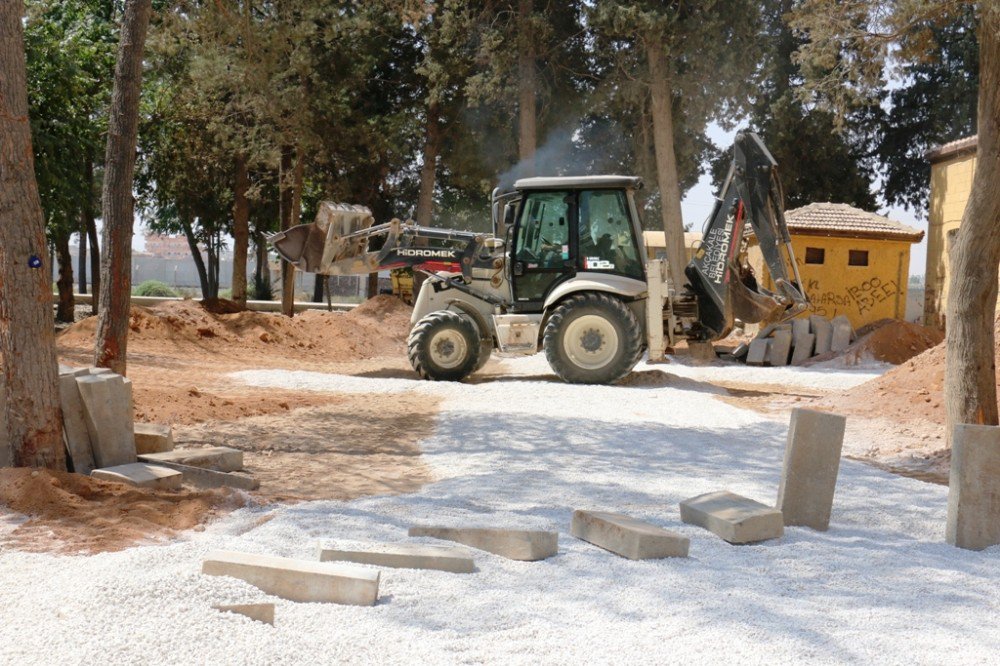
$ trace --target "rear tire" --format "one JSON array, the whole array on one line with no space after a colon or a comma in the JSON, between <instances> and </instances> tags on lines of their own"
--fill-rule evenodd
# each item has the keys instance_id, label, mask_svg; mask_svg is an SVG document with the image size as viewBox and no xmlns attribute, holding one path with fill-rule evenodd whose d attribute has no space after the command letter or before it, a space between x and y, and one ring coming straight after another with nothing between
<instances>
[{"instance_id":1,"label":"rear tire","mask_svg":"<svg viewBox=\"0 0 1000 666\"><path fill-rule=\"evenodd\" d=\"M622 378L636 365L642 354L642 329L633 312L623 301L610 295L596 292L587 292L572 296L557 307L549 319L544 332L543 344L548 362L559 377L570 383L607 384Z\"/></svg>"},{"instance_id":2,"label":"rear tire","mask_svg":"<svg viewBox=\"0 0 1000 666\"><path fill-rule=\"evenodd\" d=\"M477 372L483 368L489 360L491 356L494 347L492 339L480 339L479 357L474 372Z\"/></svg>"},{"instance_id":3,"label":"rear tire","mask_svg":"<svg viewBox=\"0 0 1000 666\"><path fill-rule=\"evenodd\" d=\"M478 330L475 324L468 316L450 311L438 311L425 316L411 330L408 341L408 356L412 366L421 378L438 381L460 381L473 372L477 367L480 355L480 339Z\"/></svg>"}]
</instances>

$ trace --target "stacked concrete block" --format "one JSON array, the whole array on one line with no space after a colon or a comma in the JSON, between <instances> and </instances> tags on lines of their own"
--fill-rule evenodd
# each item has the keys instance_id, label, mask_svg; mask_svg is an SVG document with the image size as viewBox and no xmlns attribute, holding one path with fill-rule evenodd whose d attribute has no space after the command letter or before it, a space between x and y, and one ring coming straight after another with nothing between
<instances>
[{"instance_id":1,"label":"stacked concrete block","mask_svg":"<svg viewBox=\"0 0 1000 666\"><path fill-rule=\"evenodd\" d=\"M170 462L160 461L155 464L159 467L165 467L180 472L183 476L183 482L198 488L211 488L230 487L248 491L257 490L260 486L259 480L248 474L233 472L221 472L213 470Z\"/></svg>"},{"instance_id":2,"label":"stacked concrete block","mask_svg":"<svg viewBox=\"0 0 1000 666\"><path fill-rule=\"evenodd\" d=\"M96 466L102 468L133 463L137 461L134 438L131 382L116 374L98 374L76 377L76 381L85 410L86 420Z\"/></svg>"},{"instance_id":3,"label":"stacked concrete block","mask_svg":"<svg viewBox=\"0 0 1000 666\"><path fill-rule=\"evenodd\" d=\"M754 366L762 366L767 361L769 353L770 340L766 338L756 338L751 341L746 359L747 365Z\"/></svg>"},{"instance_id":4,"label":"stacked concrete block","mask_svg":"<svg viewBox=\"0 0 1000 666\"><path fill-rule=\"evenodd\" d=\"M122 483L139 487L166 490L175 490L180 488L182 483L182 473L167 468L143 463L131 463L104 468L95 469L89 475L97 479Z\"/></svg>"},{"instance_id":5,"label":"stacked concrete block","mask_svg":"<svg viewBox=\"0 0 1000 666\"><path fill-rule=\"evenodd\" d=\"M843 416L804 409L793 409L786 446L776 508L781 511L786 526L805 526L822 531L828 530L847 419Z\"/></svg>"},{"instance_id":6,"label":"stacked concrete block","mask_svg":"<svg viewBox=\"0 0 1000 666\"><path fill-rule=\"evenodd\" d=\"M74 472L87 475L94 469L95 463L90 435L87 424L86 412L76 378L90 376L89 368L76 369L60 366L59 384L60 402L63 417L64 435L68 456Z\"/></svg>"},{"instance_id":7,"label":"stacked concrete block","mask_svg":"<svg viewBox=\"0 0 1000 666\"><path fill-rule=\"evenodd\" d=\"M382 543L369 546L363 549L340 549L319 545L317 551L318 559L323 562L332 561L348 562L396 568L425 569L445 571L455 573L470 573L475 570L474 561L467 550L453 546L440 546L410 543Z\"/></svg>"},{"instance_id":8,"label":"stacked concrete block","mask_svg":"<svg viewBox=\"0 0 1000 666\"><path fill-rule=\"evenodd\" d=\"M747 544L782 537L784 524L781 511L750 499L727 491L718 491L699 496L680 502L681 521L707 529L731 544Z\"/></svg>"},{"instance_id":9,"label":"stacked concrete block","mask_svg":"<svg viewBox=\"0 0 1000 666\"><path fill-rule=\"evenodd\" d=\"M409 529L409 536L414 537L424 536L452 541L514 560L527 561L535 561L545 559L556 554L558 549L558 533L549 531L490 528L456 528L421 526L416 526Z\"/></svg>"},{"instance_id":10,"label":"stacked concrete block","mask_svg":"<svg viewBox=\"0 0 1000 666\"><path fill-rule=\"evenodd\" d=\"M137 454L141 455L166 452L174 449L171 426L149 423L134 423L134 435Z\"/></svg>"},{"instance_id":11,"label":"stacked concrete block","mask_svg":"<svg viewBox=\"0 0 1000 666\"><path fill-rule=\"evenodd\" d=\"M791 321L793 339L797 339L810 333L810 323L808 319L798 318Z\"/></svg>"},{"instance_id":12,"label":"stacked concrete block","mask_svg":"<svg viewBox=\"0 0 1000 666\"><path fill-rule=\"evenodd\" d=\"M203 563L202 574L228 576L243 580L269 594L296 602L320 602L367 606L374 606L378 595L379 573L365 568L230 551L215 551L208 554Z\"/></svg>"},{"instance_id":13,"label":"stacked concrete block","mask_svg":"<svg viewBox=\"0 0 1000 666\"><path fill-rule=\"evenodd\" d=\"M816 355L820 355L831 351L833 326L828 319L813 314L810 318L810 323L811 331L815 336L814 350Z\"/></svg>"},{"instance_id":14,"label":"stacked concrete block","mask_svg":"<svg viewBox=\"0 0 1000 666\"><path fill-rule=\"evenodd\" d=\"M626 558L636 560L675 557L687 557L689 549L689 539L679 534L622 514L580 510L576 510L572 516L571 531L572 535L577 538Z\"/></svg>"},{"instance_id":15,"label":"stacked concrete block","mask_svg":"<svg viewBox=\"0 0 1000 666\"><path fill-rule=\"evenodd\" d=\"M839 315L831 321L832 329L831 350L835 352L844 351L850 344L853 334L853 329L849 319L844 315Z\"/></svg>"},{"instance_id":16,"label":"stacked concrete block","mask_svg":"<svg viewBox=\"0 0 1000 666\"><path fill-rule=\"evenodd\" d=\"M964 549L981 550L1000 543L1000 427L963 424L956 424L953 429L946 537L948 543Z\"/></svg>"},{"instance_id":17,"label":"stacked concrete block","mask_svg":"<svg viewBox=\"0 0 1000 666\"><path fill-rule=\"evenodd\" d=\"M807 333L795 337L793 343L793 349L791 363L794 365L799 365L810 359L813 355L815 339L815 335L811 333Z\"/></svg>"},{"instance_id":18,"label":"stacked concrete block","mask_svg":"<svg viewBox=\"0 0 1000 666\"><path fill-rule=\"evenodd\" d=\"M141 461L158 464L166 462L224 472L230 472L239 470L243 468L243 451L226 447L205 447L207 448L189 449L182 448L158 453L143 454L138 457Z\"/></svg>"},{"instance_id":19,"label":"stacked concrete block","mask_svg":"<svg viewBox=\"0 0 1000 666\"><path fill-rule=\"evenodd\" d=\"M272 625L274 624L274 615L275 605L272 603L258 603L256 604L242 604L216 605L212 607L221 612L227 612L242 615L256 621Z\"/></svg>"},{"instance_id":20,"label":"stacked concrete block","mask_svg":"<svg viewBox=\"0 0 1000 666\"><path fill-rule=\"evenodd\" d=\"M771 366L788 366L792 343L792 330L778 329L773 334L769 345L768 356L768 361Z\"/></svg>"}]
</instances>

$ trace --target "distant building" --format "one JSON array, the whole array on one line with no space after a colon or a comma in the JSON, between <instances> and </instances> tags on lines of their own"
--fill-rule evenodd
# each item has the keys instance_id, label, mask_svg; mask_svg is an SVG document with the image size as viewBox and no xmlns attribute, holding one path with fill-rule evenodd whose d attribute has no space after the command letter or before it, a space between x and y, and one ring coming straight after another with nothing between
<instances>
[{"instance_id":1,"label":"distant building","mask_svg":"<svg viewBox=\"0 0 1000 666\"><path fill-rule=\"evenodd\" d=\"M928 243L927 252L924 305L924 324L934 326L944 327L949 283L949 253L955 241L968 199L971 192L976 163L977 137L973 136L945 144L930 151L925 155L931 164Z\"/></svg>"},{"instance_id":2,"label":"distant building","mask_svg":"<svg viewBox=\"0 0 1000 666\"><path fill-rule=\"evenodd\" d=\"M643 231L643 243L646 249L647 255L647 259L661 259L666 260L666 248L664 231ZM703 234L699 232L684 232L684 238L687 262L691 260L702 242Z\"/></svg>"},{"instance_id":3,"label":"distant building","mask_svg":"<svg viewBox=\"0 0 1000 666\"><path fill-rule=\"evenodd\" d=\"M884 318L905 319L907 311L910 245L921 241L925 233L882 216L841 203L815 203L785 212L793 249L805 291L811 302L811 308L801 316L816 314L829 318L845 314L855 328ZM763 287L774 291L774 284L763 266L763 258L753 237L748 257Z\"/></svg>"},{"instance_id":4,"label":"distant building","mask_svg":"<svg viewBox=\"0 0 1000 666\"><path fill-rule=\"evenodd\" d=\"M153 256L175 260L179 260L186 259L191 257L191 251L185 236L178 234L172 234L168 235L149 232L144 236L146 252Z\"/></svg>"}]
</instances>

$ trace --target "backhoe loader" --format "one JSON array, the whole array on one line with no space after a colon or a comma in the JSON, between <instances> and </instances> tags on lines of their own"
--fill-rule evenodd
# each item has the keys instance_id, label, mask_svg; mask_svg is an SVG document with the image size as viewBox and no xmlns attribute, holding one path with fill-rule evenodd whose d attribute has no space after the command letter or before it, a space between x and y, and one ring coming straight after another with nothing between
<instances>
[{"instance_id":1,"label":"backhoe loader","mask_svg":"<svg viewBox=\"0 0 1000 666\"><path fill-rule=\"evenodd\" d=\"M686 284L673 284L665 259L647 260L634 193L643 186L640 178L627 176L532 177L516 181L511 192L492 192L492 234L424 227L396 219L376 226L368 208L324 202L315 220L269 237L278 254L302 271L328 275L359 274L404 267L429 274L415 301L408 343L409 360L421 378L460 381L483 366L494 351L504 356L532 355L543 349L554 373L572 383L611 383L628 374L646 351L651 361L658 361L682 339L693 345L719 340L730 333L735 321L775 323L795 316L807 307L783 213L783 198L775 161L756 134L740 131L734 143L732 165L705 226L702 243L684 271ZM777 291L763 290L746 260L746 246L751 232L755 237ZM384 238L380 249L370 249L369 240Z\"/></svg>"}]
</instances>

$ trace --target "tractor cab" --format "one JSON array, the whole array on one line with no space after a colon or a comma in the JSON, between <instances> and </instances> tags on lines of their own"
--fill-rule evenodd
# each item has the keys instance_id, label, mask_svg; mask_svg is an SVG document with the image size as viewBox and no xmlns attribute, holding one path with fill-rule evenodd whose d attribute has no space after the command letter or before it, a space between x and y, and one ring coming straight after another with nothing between
<instances>
[{"instance_id":1,"label":"tractor cab","mask_svg":"<svg viewBox=\"0 0 1000 666\"><path fill-rule=\"evenodd\" d=\"M583 177L540 177L517 180L514 193L494 196L494 202L503 197L503 225L500 224L499 206L494 205L494 218L497 234L506 237L513 299L512 310L523 312L540 312L552 293L564 282L591 274L610 275L636 282L636 288L640 290L646 281L641 229L632 193L643 185L640 178L621 176L587 176Z\"/></svg>"}]
</instances>

